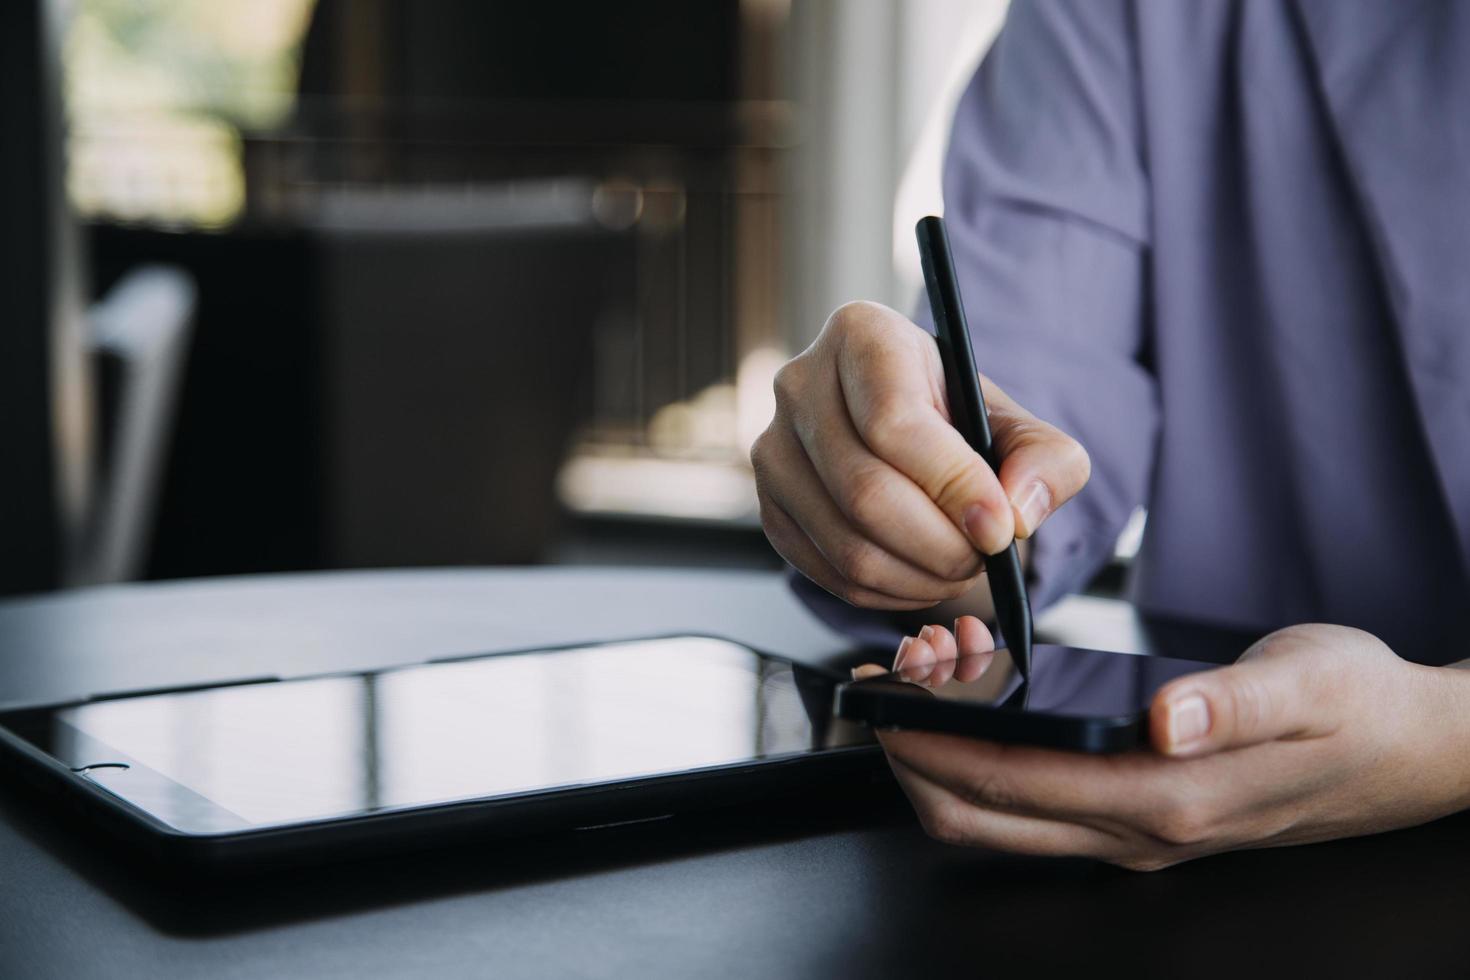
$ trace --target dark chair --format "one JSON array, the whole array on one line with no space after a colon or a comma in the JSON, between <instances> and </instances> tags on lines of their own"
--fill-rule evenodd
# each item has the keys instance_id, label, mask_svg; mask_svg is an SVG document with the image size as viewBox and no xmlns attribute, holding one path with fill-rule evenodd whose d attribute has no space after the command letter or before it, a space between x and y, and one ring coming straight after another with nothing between
<instances>
[{"instance_id":1,"label":"dark chair","mask_svg":"<svg viewBox=\"0 0 1470 980\"><path fill-rule=\"evenodd\" d=\"M135 574L141 565L161 455L171 428L171 408L194 304L193 284L178 271L142 269L126 277L94 309L84 310L84 270L77 230L65 200L59 62L62 5L51 0L21 0L0 5L0 61L7 73L0 90L0 286L0 574L0 595L117 580Z\"/></svg>"}]
</instances>

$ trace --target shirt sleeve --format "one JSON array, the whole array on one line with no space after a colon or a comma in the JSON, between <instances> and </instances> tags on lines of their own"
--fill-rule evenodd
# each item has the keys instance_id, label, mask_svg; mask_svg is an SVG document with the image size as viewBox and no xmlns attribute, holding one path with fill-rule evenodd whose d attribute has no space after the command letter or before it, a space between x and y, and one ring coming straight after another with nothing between
<instances>
[{"instance_id":1,"label":"shirt sleeve","mask_svg":"<svg viewBox=\"0 0 1470 980\"><path fill-rule=\"evenodd\" d=\"M1034 538L1030 568L1032 605L1038 610L1082 586L1107 562L1128 516L1146 499L1159 423L1157 389L1150 369L1145 284L1149 255L1150 208L1131 10L1123 0L1013 0L1004 28L958 104L942 178L946 220L980 369L1028 410L1077 438L1090 452L1093 473L1086 488L1049 518ZM825 621L853 635L870 635L892 616L836 608L806 587L797 590ZM932 331L927 302L915 320Z\"/></svg>"}]
</instances>

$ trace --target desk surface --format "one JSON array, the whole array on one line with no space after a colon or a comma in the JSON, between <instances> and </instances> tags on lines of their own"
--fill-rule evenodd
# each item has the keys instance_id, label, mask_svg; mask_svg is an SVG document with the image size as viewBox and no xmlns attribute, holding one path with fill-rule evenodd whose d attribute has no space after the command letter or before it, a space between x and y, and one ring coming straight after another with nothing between
<instances>
[{"instance_id":1,"label":"desk surface","mask_svg":"<svg viewBox=\"0 0 1470 980\"><path fill-rule=\"evenodd\" d=\"M107 841L74 833L9 787L0 786L0 978L498 976L890 977L1009 968L1048 975L1062 968L1124 967L1141 976L1377 975L1464 976L1470 961L1470 819L1457 817L1412 831L1315 847L1225 855L1148 876L1079 861L1044 861L948 848L927 840L896 797L870 791L861 807L808 805L795 812L758 808L490 847L299 871L246 883L161 886L106 852ZM261 675L291 675L417 660L433 655L688 630L726 634L809 662L840 661L845 644L805 616L775 576L743 573L548 569L332 574L126 586L0 604L0 701L40 701L122 689ZM1133 621L1115 605L1075 603L1049 617L1053 634L1107 636L1100 646L1127 647Z\"/></svg>"}]
</instances>

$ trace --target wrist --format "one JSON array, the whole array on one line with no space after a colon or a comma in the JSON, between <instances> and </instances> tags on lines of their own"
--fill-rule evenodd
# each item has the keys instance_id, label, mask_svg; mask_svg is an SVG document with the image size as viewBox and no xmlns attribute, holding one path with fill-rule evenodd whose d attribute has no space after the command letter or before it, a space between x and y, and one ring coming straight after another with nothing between
<instances>
[{"instance_id":1,"label":"wrist","mask_svg":"<svg viewBox=\"0 0 1470 980\"><path fill-rule=\"evenodd\" d=\"M1424 722L1415 739L1420 741L1419 752L1431 762L1430 776L1441 783L1441 789L1457 811L1470 808L1470 661L1462 661L1451 665L1439 667L1409 665L1417 677Z\"/></svg>"}]
</instances>

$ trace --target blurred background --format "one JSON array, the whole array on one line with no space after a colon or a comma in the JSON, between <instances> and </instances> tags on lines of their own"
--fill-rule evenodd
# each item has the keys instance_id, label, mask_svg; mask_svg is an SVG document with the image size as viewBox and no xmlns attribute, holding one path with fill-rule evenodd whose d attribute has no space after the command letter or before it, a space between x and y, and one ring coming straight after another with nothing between
<instances>
[{"instance_id":1,"label":"blurred background","mask_svg":"<svg viewBox=\"0 0 1470 980\"><path fill-rule=\"evenodd\" d=\"M11 0L0 6L0 237L1 594L119 580L346 567L562 562L778 567L759 530L747 450L770 416L773 372L814 337L833 306L862 297L911 311L921 288L910 228L919 215L939 209L939 165L954 102L1004 17L1004 0L657 0L612 4L405 0Z\"/></svg>"}]
</instances>

